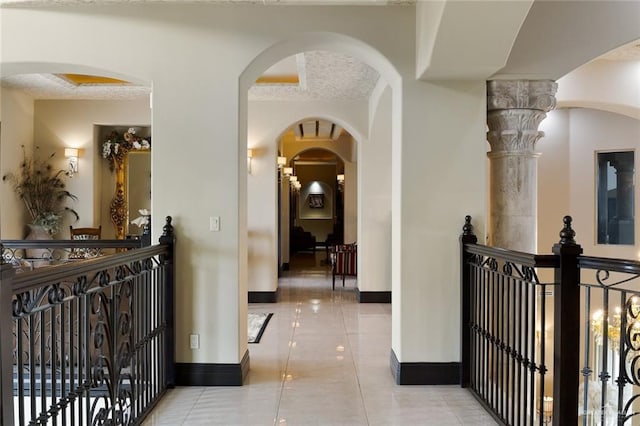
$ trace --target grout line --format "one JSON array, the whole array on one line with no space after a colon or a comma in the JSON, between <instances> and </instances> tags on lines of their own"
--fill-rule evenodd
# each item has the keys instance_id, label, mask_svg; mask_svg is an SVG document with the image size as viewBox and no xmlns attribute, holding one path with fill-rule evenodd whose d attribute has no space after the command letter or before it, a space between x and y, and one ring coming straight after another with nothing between
<instances>
[{"instance_id":1,"label":"grout line","mask_svg":"<svg viewBox=\"0 0 640 426\"><path fill-rule=\"evenodd\" d=\"M303 303L299 301L296 304L296 310L294 311L296 314L294 317L294 326L290 327L292 328L290 338L288 344L289 349L288 349L286 361L283 369L283 373L281 378L280 393L277 404L276 410L276 414L274 418L274 426L277 424L280 416L280 408L284 392L285 384L290 361L293 348L292 343L293 345L296 329L295 324L298 322L301 311L299 311L297 307Z\"/></svg>"},{"instance_id":2,"label":"grout line","mask_svg":"<svg viewBox=\"0 0 640 426\"><path fill-rule=\"evenodd\" d=\"M356 364L353 349L352 341L347 329L346 325L344 308L344 304L342 303L344 295L343 294L343 289L341 286L340 291L341 298L340 299L340 310L345 337L349 350L351 362L353 366L356 383L359 391L360 399L365 420L367 425L370 425L362 387L360 379L360 374Z\"/></svg>"}]
</instances>

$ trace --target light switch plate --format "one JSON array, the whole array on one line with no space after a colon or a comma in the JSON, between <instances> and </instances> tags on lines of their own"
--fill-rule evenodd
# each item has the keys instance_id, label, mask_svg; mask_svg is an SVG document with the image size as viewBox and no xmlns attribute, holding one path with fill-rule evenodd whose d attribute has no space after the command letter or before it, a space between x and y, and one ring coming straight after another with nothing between
<instances>
[{"instance_id":1,"label":"light switch plate","mask_svg":"<svg viewBox=\"0 0 640 426\"><path fill-rule=\"evenodd\" d=\"M191 334L190 337L190 349L199 349L199 334Z\"/></svg>"},{"instance_id":2,"label":"light switch plate","mask_svg":"<svg viewBox=\"0 0 640 426\"><path fill-rule=\"evenodd\" d=\"M210 219L210 231L217 232L221 231L220 230L220 217L218 216L211 216Z\"/></svg>"}]
</instances>

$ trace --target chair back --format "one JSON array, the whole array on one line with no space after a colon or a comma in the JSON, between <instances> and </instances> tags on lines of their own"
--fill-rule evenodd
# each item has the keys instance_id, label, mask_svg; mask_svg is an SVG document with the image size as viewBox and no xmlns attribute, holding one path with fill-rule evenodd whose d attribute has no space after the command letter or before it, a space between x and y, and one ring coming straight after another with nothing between
<instances>
[{"instance_id":1,"label":"chair back","mask_svg":"<svg viewBox=\"0 0 640 426\"><path fill-rule=\"evenodd\" d=\"M70 225L70 239L74 240L101 239L101 226L94 228L90 227L74 228Z\"/></svg>"},{"instance_id":2,"label":"chair back","mask_svg":"<svg viewBox=\"0 0 640 426\"><path fill-rule=\"evenodd\" d=\"M338 244L333 247L334 267L335 274L346 275L357 275L357 244Z\"/></svg>"},{"instance_id":3,"label":"chair back","mask_svg":"<svg viewBox=\"0 0 640 426\"><path fill-rule=\"evenodd\" d=\"M90 227L74 228L70 225L70 240L97 240L101 239L101 226L94 228ZM72 248L69 254L69 259L84 259L97 257L102 254L100 248Z\"/></svg>"}]
</instances>

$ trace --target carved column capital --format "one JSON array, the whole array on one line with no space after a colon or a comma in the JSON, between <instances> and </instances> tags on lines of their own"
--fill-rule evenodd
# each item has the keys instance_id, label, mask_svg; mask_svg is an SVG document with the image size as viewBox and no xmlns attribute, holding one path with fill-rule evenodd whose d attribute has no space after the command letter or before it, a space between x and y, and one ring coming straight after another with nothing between
<instances>
[{"instance_id":1,"label":"carved column capital","mask_svg":"<svg viewBox=\"0 0 640 426\"><path fill-rule=\"evenodd\" d=\"M557 89L557 83L550 80L492 80L487 82L487 110L490 112L495 110L516 109L527 109L536 110L547 112L555 108L556 102L555 96Z\"/></svg>"},{"instance_id":2,"label":"carved column capital","mask_svg":"<svg viewBox=\"0 0 640 426\"><path fill-rule=\"evenodd\" d=\"M487 137L492 149L490 156L497 156L515 154L534 155L535 144L539 138L543 136L543 132L538 131L538 127L542 120L546 117L546 113L555 107L555 94L557 90L557 83L549 80L494 80L487 82L487 122L489 129Z\"/></svg>"}]
</instances>

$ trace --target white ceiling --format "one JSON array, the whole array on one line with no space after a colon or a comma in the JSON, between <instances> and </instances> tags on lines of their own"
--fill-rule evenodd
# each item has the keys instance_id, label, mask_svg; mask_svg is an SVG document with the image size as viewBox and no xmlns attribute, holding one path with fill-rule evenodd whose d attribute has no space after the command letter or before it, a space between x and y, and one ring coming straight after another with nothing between
<instances>
[{"instance_id":1,"label":"white ceiling","mask_svg":"<svg viewBox=\"0 0 640 426\"><path fill-rule=\"evenodd\" d=\"M284 59L265 71L264 75L298 75L299 83L280 83L256 84L249 91L249 99L258 101L327 100L343 101L348 100L365 100L369 98L379 78L379 74L369 66L352 57L346 55L323 51L309 51ZM23 90L35 99L102 99L106 100L125 99L138 99L148 97L151 92L151 87L132 84L128 85L76 85L54 74L29 74L3 78L0 82L3 86ZM415 4L416 0L0 0L2 7L25 5L95 3L154 2L176 2L185 1L205 3L238 3L273 6L278 5L366 5ZM598 59L617 60L640 60L640 39L609 53Z\"/></svg>"},{"instance_id":2,"label":"white ceiling","mask_svg":"<svg viewBox=\"0 0 640 426\"><path fill-rule=\"evenodd\" d=\"M108 3L116 4L119 3L193 3L246 4L274 6L283 5L303 5L310 6L319 5L342 6L365 6L378 5L382 6L391 5L410 5L415 4L417 0L0 0L0 5L30 5L75 4Z\"/></svg>"}]
</instances>

